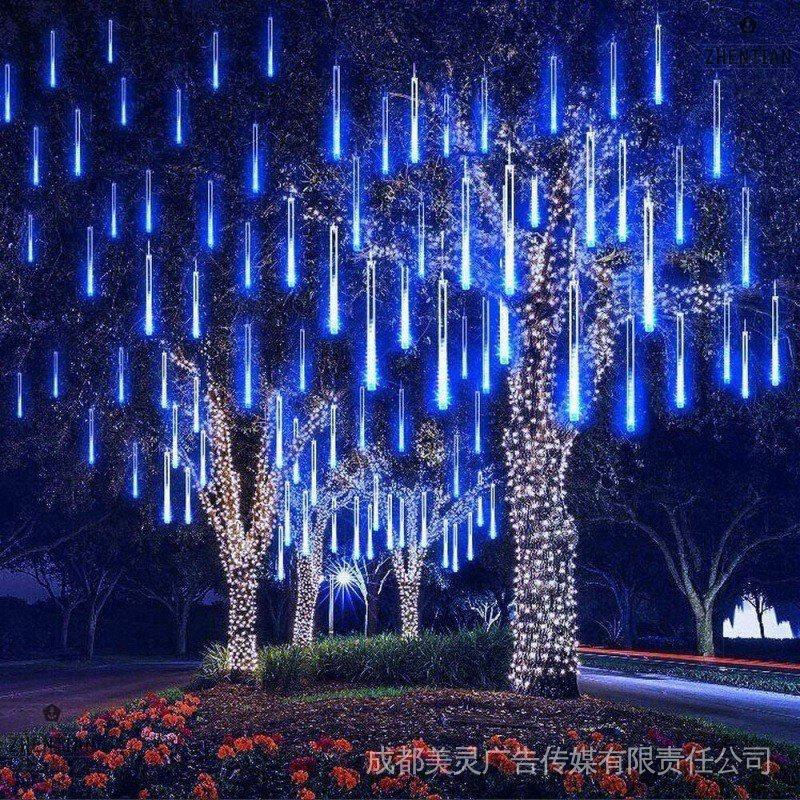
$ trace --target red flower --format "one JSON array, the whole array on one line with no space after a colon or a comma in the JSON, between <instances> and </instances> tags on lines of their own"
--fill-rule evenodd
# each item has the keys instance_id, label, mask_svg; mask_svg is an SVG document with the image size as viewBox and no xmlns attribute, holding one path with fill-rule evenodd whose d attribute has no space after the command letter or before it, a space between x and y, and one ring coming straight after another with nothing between
<instances>
[{"instance_id":1,"label":"red flower","mask_svg":"<svg viewBox=\"0 0 800 800\"><path fill-rule=\"evenodd\" d=\"M0 768L0 780L9 787L13 787L15 784L15 779L13 771L7 766L3 766L5 767Z\"/></svg>"},{"instance_id":2,"label":"red flower","mask_svg":"<svg viewBox=\"0 0 800 800\"><path fill-rule=\"evenodd\" d=\"M144 752L144 761L149 766L159 766L165 764L167 759L163 746L159 745L158 747L150 748Z\"/></svg>"},{"instance_id":3,"label":"red flower","mask_svg":"<svg viewBox=\"0 0 800 800\"><path fill-rule=\"evenodd\" d=\"M273 737L262 734L257 734L252 737L252 742L266 753L270 753L274 752L278 749L278 745Z\"/></svg>"},{"instance_id":4,"label":"red flower","mask_svg":"<svg viewBox=\"0 0 800 800\"><path fill-rule=\"evenodd\" d=\"M88 788L104 789L108 783L109 777L107 774L98 772L93 772L86 775L84 779L84 783Z\"/></svg>"},{"instance_id":5,"label":"red flower","mask_svg":"<svg viewBox=\"0 0 800 800\"><path fill-rule=\"evenodd\" d=\"M227 744L222 744L219 748L217 752L217 756L220 760L231 758L235 756L235 751L231 746Z\"/></svg>"},{"instance_id":6,"label":"red flower","mask_svg":"<svg viewBox=\"0 0 800 800\"><path fill-rule=\"evenodd\" d=\"M218 800L218 791L217 786L211 775L207 773L200 773L196 784L193 790L193 796L199 800Z\"/></svg>"},{"instance_id":7,"label":"red flower","mask_svg":"<svg viewBox=\"0 0 800 800\"><path fill-rule=\"evenodd\" d=\"M237 752L248 752L253 750L253 744L252 740L248 737L240 737L234 740L234 747Z\"/></svg>"},{"instance_id":8,"label":"red flower","mask_svg":"<svg viewBox=\"0 0 800 800\"><path fill-rule=\"evenodd\" d=\"M309 779L309 773L304 770L298 770L291 773L291 781L297 785L302 785L306 783Z\"/></svg>"},{"instance_id":9,"label":"red flower","mask_svg":"<svg viewBox=\"0 0 800 800\"><path fill-rule=\"evenodd\" d=\"M571 770L566 773L563 780L564 790L569 794L577 794L582 791L584 784L584 778L582 774L573 770Z\"/></svg>"},{"instance_id":10,"label":"red flower","mask_svg":"<svg viewBox=\"0 0 800 800\"><path fill-rule=\"evenodd\" d=\"M744 787L740 785L736 785L734 788L738 799L741 800L750 800L750 796L748 792Z\"/></svg>"},{"instance_id":11,"label":"red flower","mask_svg":"<svg viewBox=\"0 0 800 800\"><path fill-rule=\"evenodd\" d=\"M298 794L299 800L316 800L316 796L314 792L306 788L302 788Z\"/></svg>"},{"instance_id":12,"label":"red flower","mask_svg":"<svg viewBox=\"0 0 800 800\"><path fill-rule=\"evenodd\" d=\"M349 791L356 787L360 781L358 773L354 770L339 766L335 766L331 771L331 776L338 787L346 791Z\"/></svg>"}]
</instances>

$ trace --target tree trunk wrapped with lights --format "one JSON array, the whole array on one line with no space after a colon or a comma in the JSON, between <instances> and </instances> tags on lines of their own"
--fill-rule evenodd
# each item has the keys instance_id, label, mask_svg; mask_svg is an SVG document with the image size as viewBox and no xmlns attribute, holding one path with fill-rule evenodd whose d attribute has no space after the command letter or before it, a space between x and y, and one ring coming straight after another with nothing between
<instances>
[{"instance_id":1,"label":"tree trunk wrapped with lights","mask_svg":"<svg viewBox=\"0 0 800 800\"><path fill-rule=\"evenodd\" d=\"M516 615L512 625L515 641L510 677L515 690L552 696L567 696L577 694L575 551L578 531L566 501L566 480L577 430L558 418L556 403L557 348L565 325L565 298L574 263L570 253L573 219L569 157L565 144L561 143L554 154L558 168L549 191L547 228L531 248L528 260L527 293L521 304L519 328L520 358L509 378L510 421L504 435L508 481L509 519L514 538L516 559L514 580ZM593 285L594 318L586 328L586 349L592 372L591 388L586 400L591 403L612 361L613 325L611 307L611 257L595 259L583 270Z\"/></svg>"},{"instance_id":2,"label":"tree trunk wrapped with lights","mask_svg":"<svg viewBox=\"0 0 800 800\"><path fill-rule=\"evenodd\" d=\"M230 664L233 673L253 673L257 662L255 626L256 622L256 596L262 560L271 542L276 527L278 490L280 474L271 468L268 451L272 428L266 416L261 420L261 440L254 472L254 485L249 525L243 517L241 477L233 457L231 404L226 392L217 382L209 381L207 393L208 409L208 431L213 467L210 480L200 492L200 501L217 538L229 595L228 643Z\"/></svg>"},{"instance_id":3,"label":"tree trunk wrapped with lights","mask_svg":"<svg viewBox=\"0 0 800 800\"><path fill-rule=\"evenodd\" d=\"M326 531L330 517L330 513L319 513L315 520L309 551L305 554L298 548L296 558L296 599L292 635L292 644L307 646L313 642L315 614L320 586L323 579L323 561Z\"/></svg>"}]
</instances>

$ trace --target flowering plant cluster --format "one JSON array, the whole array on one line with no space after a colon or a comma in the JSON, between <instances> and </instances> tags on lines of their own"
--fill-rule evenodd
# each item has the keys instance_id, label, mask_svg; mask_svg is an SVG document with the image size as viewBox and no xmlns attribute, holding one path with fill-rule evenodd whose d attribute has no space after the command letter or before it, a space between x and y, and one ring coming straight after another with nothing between
<instances>
[{"instance_id":1,"label":"flowering plant cluster","mask_svg":"<svg viewBox=\"0 0 800 800\"><path fill-rule=\"evenodd\" d=\"M419 738L404 744L361 751L347 739L322 735L302 745L287 746L280 734L208 735L197 723L202 717L200 698L188 693L171 702L152 693L129 707L81 716L74 725L59 726L36 740L25 739L15 752L9 739L0 757L0 798L43 800L78 797L151 799L182 797L200 800L247 797L287 797L305 800L328 798L414 798L440 800L444 797L658 797L703 798L796 797L797 765L765 747L711 748L698 741L677 742L656 729L649 730L646 744L623 744L621 732L611 736L596 730L565 730L557 745L529 746L515 737L493 735L480 747L436 747Z\"/></svg>"}]
</instances>

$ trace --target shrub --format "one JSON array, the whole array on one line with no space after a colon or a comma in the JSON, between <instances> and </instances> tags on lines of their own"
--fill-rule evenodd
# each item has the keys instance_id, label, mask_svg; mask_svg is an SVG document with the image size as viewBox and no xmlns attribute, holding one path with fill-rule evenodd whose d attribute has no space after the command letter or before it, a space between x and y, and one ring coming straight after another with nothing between
<instances>
[{"instance_id":1,"label":"shrub","mask_svg":"<svg viewBox=\"0 0 800 800\"><path fill-rule=\"evenodd\" d=\"M371 637L330 637L322 639L308 647L284 646L263 648L259 653L257 678L265 688L285 692L292 691L310 682L339 683L368 686L403 686L422 685L473 688L505 688L512 645L510 630L499 629L462 631L449 634L424 633L419 639L405 640L395 634L383 634ZM215 644L206 651L201 672L204 678L219 680L229 673L226 648Z\"/></svg>"}]
</instances>

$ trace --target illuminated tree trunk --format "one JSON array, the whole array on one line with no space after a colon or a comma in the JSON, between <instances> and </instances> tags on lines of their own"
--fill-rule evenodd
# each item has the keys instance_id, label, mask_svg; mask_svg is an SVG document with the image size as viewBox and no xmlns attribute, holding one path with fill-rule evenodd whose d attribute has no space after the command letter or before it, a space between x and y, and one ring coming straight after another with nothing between
<instances>
[{"instance_id":1,"label":"illuminated tree trunk","mask_svg":"<svg viewBox=\"0 0 800 800\"><path fill-rule=\"evenodd\" d=\"M313 640L316 608L321 580L321 573L317 567L314 555L297 555L297 595L292 635L292 644L306 646L311 644Z\"/></svg>"},{"instance_id":2,"label":"illuminated tree trunk","mask_svg":"<svg viewBox=\"0 0 800 800\"><path fill-rule=\"evenodd\" d=\"M231 569L228 575L229 610L228 617L228 648L232 674L249 674L255 671L257 664L256 628L257 591L258 585L257 570L245 566Z\"/></svg>"},{"instance_id":3,"label":"illuminated tree trunk","mask_svg":"<svg viewBox=\"0 0 800 800\"><path fill-rule=\"evenodd\" d=\"M404 581L397 580L400 604L400 621L402 638L409 640L418 638L420 633L419 611L420 579Z\"/></svg>"}]
</instances>

